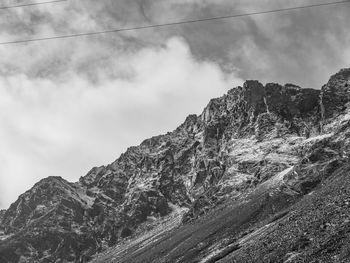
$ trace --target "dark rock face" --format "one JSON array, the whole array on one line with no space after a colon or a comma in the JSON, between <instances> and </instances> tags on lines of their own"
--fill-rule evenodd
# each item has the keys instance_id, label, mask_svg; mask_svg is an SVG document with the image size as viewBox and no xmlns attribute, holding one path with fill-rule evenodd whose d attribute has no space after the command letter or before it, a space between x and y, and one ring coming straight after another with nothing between
<instances>
[{"instance_id":1,"label":"dark rock face","mask_svg":"<svg viewBox=\"0 0 350 263\"><path fill-rule=\"evenodd\" d=\"M322 87L321 94L321 100L323 111L324 118L329 118L342 112L345 108L346 103L350 102L350 68L346 68L348 69L343 69L339 72L331 77L328 83Z\"/></svg>"},{"instance_id":2,"label":"dark rock face","mask_svg":"<svg viewBox=\"0 0 350 263\"><path fill-rule=\"evenodd\" d=\"M7 210L0 210L0 222L1 222L4 215L6 211Z\"/></svg>"},{"instance_id":3,"label":"dark rock face","mask_svg":"<svg viewBox=\"0 0 350 263\"><path fill-rule=\"evenodd\" d=\"M43 180L18 198L0 218L5 237L0 240L0 262L18 262L27 260L37 262L82 262L91 259L92 255L116 244L127 238L133 238L140 234L141 229L155 229L168 219L179 218L171 227L197 219L229 201L241 199L259 189L274 183L279 174L285 178L285 193L264 201L265 208L256 214L255 220L265 220L268 215L284 208L302 196L309 193L345 162L344 155L347 151L346 134L346 103L350 101L348 85L350 70L343 70L331 78L321 91L301 88L291 84L282 85L271 83L264 86L257 81L246 81L243 86L232 89L224 96L211 100L200 116L190 115L175 131L148 139L135 147L131 147L114 162L108 165L94 168L76 183L70 183L61 178L50 177ZM343 129L337 139L329 139L338 129ZM338 116L336 128L332 128L335 114Z\"/></svg>"}]
</instances>

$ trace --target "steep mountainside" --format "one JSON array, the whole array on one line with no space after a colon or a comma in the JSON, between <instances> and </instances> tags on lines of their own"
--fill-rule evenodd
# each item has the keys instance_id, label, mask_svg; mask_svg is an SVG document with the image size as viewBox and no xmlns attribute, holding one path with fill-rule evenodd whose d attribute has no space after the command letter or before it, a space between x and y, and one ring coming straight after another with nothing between
<instances>
[{"instance_id":1,"label":"steep mountainside","mask_svg":"<svg viewBox=\"0 0 350 263\"><path fill-rule=\"evenodd\" d=\"M321 90L303 89L291 84L281 85L272 83L263 85L257 81L247 81L243 86L232 89L224 96L211 100L200 116L190 115L175 131L148 139L136 147L131 147L114 162L108 165L94 168L76 183L70 183L59 177L51 177L41 180L31 189L19 197L4 214L1 223L4 232L0 240L0 262L63 262L83 262L92 258L95 253L105 251L93 259L98 262L308 262L319 257L316 262L330 262L327 257L338 257L340 262L350 258L346 245L347 236L350 219L345 198L349 191L347 174L350 151L350 69L344 69L333 76ZM333 204L337 205L339 213L330 219Z\"/></svg>"},{"instance_id":2,"label":"steep mountainside","mask_svg":"<svg viewBox=\"0 0 350 263\"><path fill-rule=\"evenodd\" d=\"M0 223L2 219L6 211L7 210L0 210Z\"/></svg>"}]
</instances>

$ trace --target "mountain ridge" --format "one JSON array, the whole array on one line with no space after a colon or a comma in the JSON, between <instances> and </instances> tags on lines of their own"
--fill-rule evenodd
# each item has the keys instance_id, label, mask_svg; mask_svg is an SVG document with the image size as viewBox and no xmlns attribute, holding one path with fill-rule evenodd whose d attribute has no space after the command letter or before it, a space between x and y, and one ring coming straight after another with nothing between
<instances>
[{"instance_id":1,"label":"mountain ridge","mask_svg":"<svg viewBox=\"0 0 350 263\"><path fill-rule=\"evenodd\" d=\"M302 195L307 193L323 180L312 174L308 177L293 177L288 169L295 171L307 170L302 163L304 156L320 143L325 143L339 127L343 127L347 110L347 104L350 100L350 89L349 85L350 69L344 69L331 77L329 82L320 90L304 89L292 84L281 85L274 83L263 85L257 81L246 81L242 87L233 88L221 97L211 100L200 115L189 115L181 125L173 131L144 140L140 145L131 147L117 159L109 165L93 168L75 184L58 177L51 177L43 179L32 188L18 198L2 216L1 224L5 237L0 243L0 259L6 262L18 262L22 260L34 260L40 262L65 260L69 262L84 262L91 259L93 255L141 234L157 230L157 221L172 228L198 220L207 213L231 200L240 200L267 184L275 185L277 174L284 178L288 175L291 185L288 189ZM330 160L335 153L324 153ZM292 193L288 198L297 199Z\"/></svg>"}]
</instances>

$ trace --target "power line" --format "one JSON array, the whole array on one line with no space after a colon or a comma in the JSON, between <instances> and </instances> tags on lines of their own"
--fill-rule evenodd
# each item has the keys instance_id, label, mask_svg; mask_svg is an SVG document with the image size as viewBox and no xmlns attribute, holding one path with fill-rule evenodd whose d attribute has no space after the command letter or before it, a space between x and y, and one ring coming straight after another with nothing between
<instances>
[{"instance_id":1,"label":"power line","mask_svg":"<svg viewBox=\"0 0 350 263\"><path fill-rule=\"evenodd\" d=\"M38 5L51 4L61 2L65 2L69 0L54 0L52 1L48 1L35 3L31 3L18 5L7 6L3 6L1 7L0 5L0 10L9 9L24 7L36 6Z\"/></svg>"},{"instance_id":2,"label":"power line","mask_svg":"<svg viewBox=\"0 0 350 263\"><path fill-rule=\"evenodd\" d=\"M19 40L3 42L0 42L0 45L16 44L42 41L59 39L63 39L79 37L84 36L90 36L104 34L121 32L154 28L156 28L172 26L210 21L236 18L250 16L288 11L295 10L317 7L335 5L341 4L350 3L350 0L345 0L343 1L331 2L293 7L276 9L272 10L263 11L231 15L206 18L193 20L186 20L182 21L172 22L161 24L154 24L142 26L125 28L121 28L108 30L91 32L79 33L67 35L63 35L47 37ZM67 1L65 0L57 0L60 1Z\"/></svg>"}]
</instances>

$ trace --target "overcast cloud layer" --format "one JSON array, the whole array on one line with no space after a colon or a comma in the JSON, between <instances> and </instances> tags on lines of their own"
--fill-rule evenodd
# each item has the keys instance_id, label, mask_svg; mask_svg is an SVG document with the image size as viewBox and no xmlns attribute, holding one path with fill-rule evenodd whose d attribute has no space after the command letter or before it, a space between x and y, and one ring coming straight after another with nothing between
<instances>
[{"instance_id":1,"label":"overcast cloud layer","mask_svg":"<svg viewBox=\"0 0 350 263\"><path fill-rule=\"evenodd\" d=\"M233 86L240 85L244 79L258 79L263 82L292 82L304 87L319 88L325 83L330 75L350 64L350 33L348 29L350 22L350 4L341 5L235 19L121 33L79 38L0 46L0 207L6 207L39 179L49 176L61 176L71 181L75 181L92 167L110 163L129 146L138 144L145 138L172 130L182 122L189 113L200 113L210 98L220 96ZM237 1L221 0L212 1L206 0L111 0L91 1L70 0L64 3L0 11L0 42L4 41L109 29L249 12L318 3L323 1L287 0L241 0ZM11 5L28 1L4 1L3 5Z\"/></svg>"}]
</instances>

